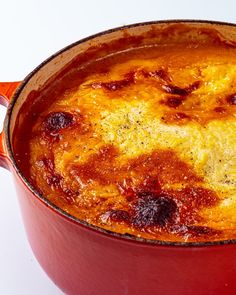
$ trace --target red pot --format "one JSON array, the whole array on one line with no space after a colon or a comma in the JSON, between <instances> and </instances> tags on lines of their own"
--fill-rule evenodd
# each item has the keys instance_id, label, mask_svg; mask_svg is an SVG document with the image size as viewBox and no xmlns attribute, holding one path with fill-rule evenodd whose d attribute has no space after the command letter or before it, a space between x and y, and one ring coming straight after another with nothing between
<instances>
[{"instance_id":1,"label":"red pot","mask_svg":"<svg viewBox=\"0 0 236 295\"><path fill-rule=\"evenodd\" d=\"M23 82L7 83L0 83L0 104L9 104L3 130L0 136L0 165L11 170L14 177L24 222L30 244L37 259L52 280L67 294L96 295L123 295L150 294L154 295L173 294L177 295L188 294L236 294L236 240L230 240L222 242L202 243L173 243L136 239L97 228L75 218L62 211L34 190L24 177L18 167L11 146L11 141L17 114L25 98L30 92L35 91L76 56L84 52L88 52L91 46L116 40L120 38L124 32L135 36L154 28L162 29L178 21L157 22L138 24L105 32L80 41L64 49L47 60L32 72ZM185 22L197 27L215 28L226 36L236 39L236 28L233 24L185 21ZM14 91L19 84L18 91Z\"/></svg>"}]
</instances>

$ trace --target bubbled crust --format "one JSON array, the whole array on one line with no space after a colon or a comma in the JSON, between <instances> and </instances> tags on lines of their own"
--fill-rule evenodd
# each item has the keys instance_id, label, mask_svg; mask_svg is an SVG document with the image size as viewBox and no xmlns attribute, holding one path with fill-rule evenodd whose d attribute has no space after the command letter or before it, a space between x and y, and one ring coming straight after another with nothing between
<instances>
[{"instance_id":1,"label":"bubbled crust","mask_svg":"<svg viewBox=\"0 0 236 295\"><path fill-rule=\"evenodd\" d=\"M125 58L118 54L113 57L104 71L87 75L83 81L54 99L49 108L45 108L32 123L32 133L27 142L29 149L29 175L31 181L41 193L58 206L72 215L93 224L111 231L128 234L144 238L173 241L210 241L236 238L236 117L236 53L234 48L222 46L199 46L172 45L139 49L135 54L127 53Z\"/></svg>"}]
</instances>

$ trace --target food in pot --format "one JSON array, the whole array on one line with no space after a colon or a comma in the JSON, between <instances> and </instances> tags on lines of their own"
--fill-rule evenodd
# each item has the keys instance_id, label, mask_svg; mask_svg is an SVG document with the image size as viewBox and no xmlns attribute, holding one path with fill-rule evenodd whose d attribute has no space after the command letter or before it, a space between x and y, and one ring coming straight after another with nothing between
<instances>
[{"instance_id":1,"label":"food in pot","mask_svg":"<svg viewBox=\"0 0 236 295\"><path fill-rule=\"evenodd\" d=\"M224 39L217 31L191 28L183 25L171 25L163 34L160 42L144 44L140 40L136 40L136 45L126 50L118 50L106 55L102 46L98 46L95 51L103 50L102 58L79 59L81 63L75 62L68 66L40 91L31 93L22 108L15 133L14 150L18 165L33 187L43 196L67 213L92 225L117 233L124 234L146 239L168 241L212 241L236 238L236 47L236 43ZM133 37L124 35L122 42L129 42ZM180 42L183 35L196 36L184 41Z\"/></svg>"}]
</instances>

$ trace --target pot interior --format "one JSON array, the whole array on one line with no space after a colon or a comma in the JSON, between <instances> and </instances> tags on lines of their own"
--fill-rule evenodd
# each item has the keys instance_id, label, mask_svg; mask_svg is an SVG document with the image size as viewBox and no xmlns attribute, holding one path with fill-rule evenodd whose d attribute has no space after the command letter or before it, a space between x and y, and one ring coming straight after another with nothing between
<instances>
[{"instance_id":1,"label":"pot interior","mask_svg":"<svg viewBox=\"0 0 236 295\"><path fill-rule=\"evenodd\" d=\"M16 127L20 124L25 115L24 104L27 98L27 103L33 103L39 93L48 87L52 81L59 81L66 71L72 67L82 68L92 61L103 58L104 56L111 55L119 51L125 51L136 47L140 47L158 44L184 43L193 42L206 44L213 41L220 41L226 39L229 44L236 40L236 27L232 24L198 21L166 21L160 22L142 23L115 29L92 36L77 42L67 47L49 58L45 61L24 79L21 86L15 95L10 105L5 123L5 130L8 152L14 167L23 178L27 182L18 167L14 157L14 151L12 147L14 136L17 136ZM193 29L189 32L189 26ZM60 211L61 213L66 215L66 213Z\"/></svg>"}]
</instances>

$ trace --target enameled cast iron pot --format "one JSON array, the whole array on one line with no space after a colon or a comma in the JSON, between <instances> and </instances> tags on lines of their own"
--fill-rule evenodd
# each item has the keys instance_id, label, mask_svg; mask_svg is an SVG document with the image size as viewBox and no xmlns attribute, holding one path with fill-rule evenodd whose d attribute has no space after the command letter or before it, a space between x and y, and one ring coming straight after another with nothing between
<instances>
[{"instance_id":1,"label":"enameled cast iron pot","mask_svg":"<svg viewBox=\"0 0 236 295\"><path fill-rule=\"evenodd\" d=\"M222 242L202 243L176 243L147 241L109 232L95 227L73 217L62 211L34 190L22 174L17 165L11 145L13 131L18 111L28 94L33 90L39 89L43 84L76 56L90 47L99 43L106 43L121 38L124 31L135 36L154 28L163 28L171 24L182 22L198 27L215 28L225 36L236 40L236 28L234 24L198 21L166 21L137 24L104 32L77 42L57 53L44 62L38 67L21 82L9 83L0 83L0 103L8 106L3 131L0 135L0 165L10 170L13 174L25 226L30 244L37 259L50 278L67 294L92 295L152 295L215 294L236 294L236 240L230 240Z\"/></svg>"}]
</instances>

